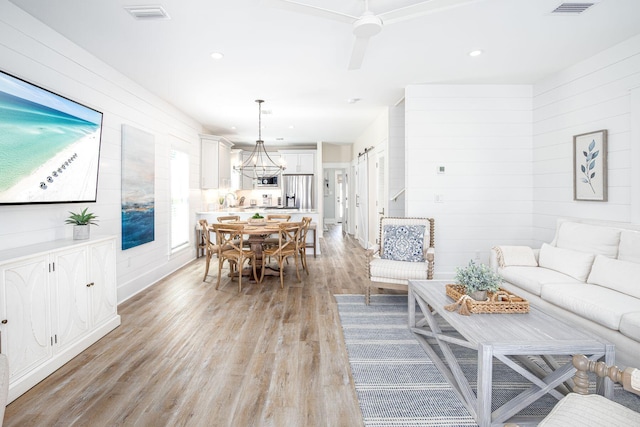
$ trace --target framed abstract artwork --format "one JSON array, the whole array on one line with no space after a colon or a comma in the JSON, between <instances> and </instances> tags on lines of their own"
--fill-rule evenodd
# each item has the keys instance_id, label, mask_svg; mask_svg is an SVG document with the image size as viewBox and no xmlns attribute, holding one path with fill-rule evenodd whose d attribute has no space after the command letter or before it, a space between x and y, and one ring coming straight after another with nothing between
<instances>
[{"instance_id":1,"label":"framed abstract artwork","mask_svg":"<svg viewBox=\"0 0 640 427\"><path fill-rule=\"evenodd\" d=\"M600 130L592 132L573 136L573 178L574 200L583 201L607 201L607 130Z\"/></svg>"},{"instance_id":2,"label":"framed abstract artwork","mask_svg":"<svg viewBox=\"0 0 640 427\"><path fill-rule=\"evenodd\" d=\"M126 250L140 245L154 241L155 237L155 139L153 135L123 123L122 130L121 216L122 220L122 250Z\"/></svg>"}]
</instances>

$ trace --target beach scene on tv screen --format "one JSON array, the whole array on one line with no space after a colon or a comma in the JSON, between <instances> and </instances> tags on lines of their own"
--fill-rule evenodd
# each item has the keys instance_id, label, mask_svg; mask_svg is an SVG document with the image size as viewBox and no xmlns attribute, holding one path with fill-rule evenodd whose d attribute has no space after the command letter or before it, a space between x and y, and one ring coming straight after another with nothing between
<instances>
[{"instance_id":1,"label":"beach scene on tv screen","mask_svg":"<svg viewBox=\"0 0 640 427\"><path fill-rule=\"evenodd\" d=\"M86 201L95 201L99 160L102 113L89 108L21 80L0 72L0 203L40 203Z\"/></svg>"}]
</instances>

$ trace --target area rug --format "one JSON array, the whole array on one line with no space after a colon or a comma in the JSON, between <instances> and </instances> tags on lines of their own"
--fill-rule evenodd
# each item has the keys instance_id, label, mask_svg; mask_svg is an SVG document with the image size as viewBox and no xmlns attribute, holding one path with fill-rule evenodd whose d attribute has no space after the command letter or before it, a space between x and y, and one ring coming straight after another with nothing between
<instances>
[{"instance_id":1,"label":"area rug","mask_svg":"<svg viewBox=\"0 0 640 427\"><path fill-rule=\"evenodd\" d=\"M448 427L477 425L446 380L429 358L408 328L407 297L403 295L372 295L370 306L364 305L364 295L335 295L337 303L352 373L365 426L372 427L444 426ZM529 383L518 374L496 362L494 368L493 410L528 387ZM451 346L472 388L476 385L477 361L475 352L461 347ZM545 416L557 402L553 397L545 396L519 414ZM617 401L640 412L640 397L623 391L617 386L614 394Z\"/></svg>"}]
</instances>

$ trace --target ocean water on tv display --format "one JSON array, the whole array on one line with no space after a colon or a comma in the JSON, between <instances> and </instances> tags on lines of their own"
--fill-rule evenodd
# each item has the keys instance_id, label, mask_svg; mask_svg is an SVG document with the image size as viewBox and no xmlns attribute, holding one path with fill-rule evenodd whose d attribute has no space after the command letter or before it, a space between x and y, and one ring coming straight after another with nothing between
<instances>
[{"instance_id":1,"label":"ocean water on tv display","mask_svg":"<svg viewBox=\"0 0 640 427\"><path fill-rule=\"evenodd\" d=\"M0 174L0 191L6 190L23 178L28 176L40 166L57 153L84 137L99 130L99 125L69 115L41 105L18 98L0 91L0 159L2 167Z\"/></svg>"}]
</instances>

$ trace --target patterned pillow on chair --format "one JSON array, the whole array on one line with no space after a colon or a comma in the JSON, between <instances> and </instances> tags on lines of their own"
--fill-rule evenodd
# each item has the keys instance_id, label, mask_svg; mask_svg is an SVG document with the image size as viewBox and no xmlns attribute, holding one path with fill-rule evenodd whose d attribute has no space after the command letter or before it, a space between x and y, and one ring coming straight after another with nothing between
<instances>
[{"instance_id":1,"label":"patterned pillow on chair","mask_svg":"<svg viewBox=\"0 0 640 427\"><path fill-rule=\"evenodd\" d=\"M383 239L382 258L396 261L419 262L424 262L423 248L425 232L425 225L385 225L383 231Z\"/></svg>"}]
</instances>

